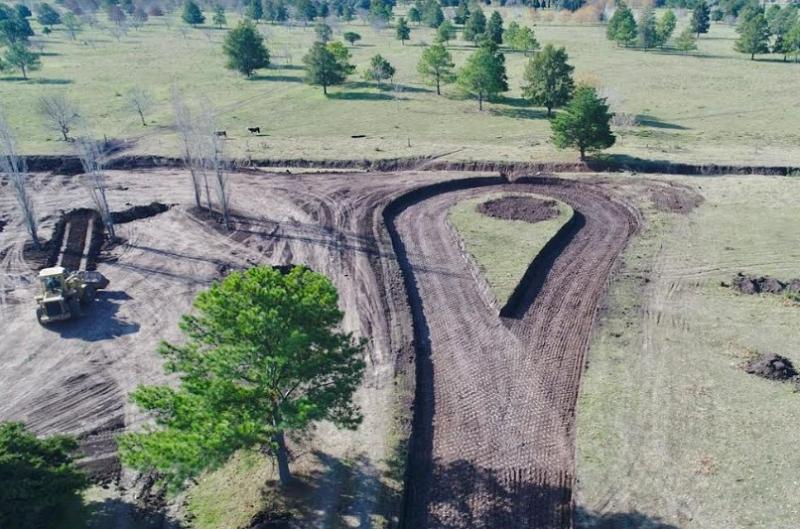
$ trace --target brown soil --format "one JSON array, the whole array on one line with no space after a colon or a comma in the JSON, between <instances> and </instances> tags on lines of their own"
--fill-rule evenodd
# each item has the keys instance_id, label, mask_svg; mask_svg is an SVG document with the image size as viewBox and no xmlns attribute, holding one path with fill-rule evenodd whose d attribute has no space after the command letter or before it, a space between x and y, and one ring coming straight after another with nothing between
<instances>
[{"instance_id":1,"label":"brown soil","mask_svg":"<svg viewBox=\"0 0 800 529\"><path fill-rule=\"evenodd\" d=\"M491 217L507 220L516 220L534 223L550 219L557 217L559 213L556 202L552 200L547 200L529 196L507 196L480 203L476 208L478 212Z\"/></svg>"},{"instance_id":2,"label":"brown soil","mask_svg":"<svg viewBox=\"0 0 800 529\"><path fill-rule=\"evenodd\" d=\"M689 188L673 185L665 185L654 188L651 194L651 199L656 209L661 211L688 214L703 202L703 197Z\"/></svg>"},{"instance_id":3,"label":"brown soil","mask_svg":"<svg viewBox=\"0 0 800 529\"><path fill-rule=\"evenodd\" d=\"M788 294L797 295L800 291L800 278L784 282L777 279L766 276L754 276L746 275L740 272L732 281L732 287L740 293L750 295L763 293L776 294Z\"/></svg>"},{"instance_id":4,"label":"brown soil","mask_svg":"<svg viewBox=\"0 0 800 529\"><path fill-rule=\"evenodd\" d=\"M794 379L799 375L789 359L773 353L765 353L754 358L746 365L745 369L747 373L753 374L767 379L783 381Z\"/></svg>"},{"instance_id":5,"label":"brown soil","mask_svg":"<svg viewBox=\"0 0 800 529\"><path fill-rule=\"evenodd\" d=\"M127 209L120 211L111 213L112 220L116 224L121 224L155 216L168 210L170 206L159 202L152 202L151 204L144 206L132 206Z\"/></svg>"}]
</instances>

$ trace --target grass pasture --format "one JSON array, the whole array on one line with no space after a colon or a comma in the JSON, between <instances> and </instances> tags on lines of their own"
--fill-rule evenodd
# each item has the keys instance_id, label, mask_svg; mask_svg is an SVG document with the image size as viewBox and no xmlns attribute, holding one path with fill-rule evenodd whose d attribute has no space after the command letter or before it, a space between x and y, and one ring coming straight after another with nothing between
<instances>
[{"instance_id":1,"label":"grass pasture","mask_svg":"<svg viewBox=\"0 0 800 529\"><path fill-rule=\"evenodd\" d=\"M345 86L333 88L330 97L303 83L302 57L314 39L313 26L260 25L272 54L273 66L248 80L224 68L221 46L225 31L208 27L182 28L174 16L151 19L142 29L131 29L119 41L104 27L87 28L73 42L59 27L49 36L38 34L35 40L43 44L43 68L25 82L12 73L0 77L0 101L26 152L40 154L68 152L71 147L45 128L36 111L39 96L62 91L77 103L93 135L135 140L132 153L175 154L176 148L170 99L173 83L201 106L214 106L218 128L229 132L228 153L238 157L333 159L436 155L447 159L538 160L575 160L575 153L556 150L550 141L550 127L542 109L528 107L521 98L522 72L527 59L520 53L507 52L510 92L480 113L475 102L461 97L453 86L446 86L442 98L420 80L415 69L424 44L434 41L433 29L413 26L411 40L404 46L394 38L393 27L378 31L360 22L334 24L335 38L350 29L363 35L363 40L351 50L358 69ZM605 27L552 22L521 8L501 8L506 24L515 19L534 26L539 42L566 46L578 79L593 83L607 95L615 111L638 115L640 125L617 130L619 140L609 153L650 159L703 163L800 164L800 134L797 129L800 111L791 88L800 78L800 64L783 64L770 55L753 62L733 51L734 28L717 23L699 42L699 51L690 57L670 52L619 49L605 39ZM127 90L138 85L152 92L156 102L149 127L143 127L124 101ZM395 84L377 87L360 79L371 56L381 52L396 68ZM459 66L475 48L458 40L448 46ZM260 125L264 136L250 136L245 128ZM687 22L682 16L676 34ZM235 24L235 15L229 14L229 25Z\"/></svg>"},{"instance_id":2,"label":"grass pasture","mask_svg":"<svg viewBox=\"0 0 800 529\"><path fill-rule=\"evenodd\" d=\"M800 190L800 180L793 178L723 178L683 180L703 193L706 201L688 216L648 211L646 228L626 252L622 272L611 284L609 303L591 348L578 407L577 466L580 490L578 498L581 507L609 512L639 512L662 520L667 528L698 529L795 528L800 512L798 488L800 397L791 384L769 381L745 373L741 366L753 352L776 352L800 364L800 305L776 295L744 296L721 286L739 272L789 279L800 276L800 238L795 227L800 205L794 198Z\"/></svg>"},{"instance_id":3,"label":"grass pasture","mask_svg":"<svg viewBox=\"0 0 800 529\"><path fill-rule=\"evenodd\" d=\"M472 199L464 200L452 207L448 215L448 219L462 238L466 249L473 258L490 287L500 308L506 303L533 260L548 242L573 215L572 207L557 200L559 215L554 218L534 223L516 220L507 220L490 217L478 211L475 207L482 202L506 196L518 196L518 194L499 193Z\"/></svg>"}]
</instances>

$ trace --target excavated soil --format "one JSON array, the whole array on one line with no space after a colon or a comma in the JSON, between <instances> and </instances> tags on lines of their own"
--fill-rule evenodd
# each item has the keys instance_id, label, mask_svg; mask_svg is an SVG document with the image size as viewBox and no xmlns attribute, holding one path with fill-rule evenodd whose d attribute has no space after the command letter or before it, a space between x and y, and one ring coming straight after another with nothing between
<instances>
[{"instance_id":1,"label":"excavated soil","mask_svg":"<svg viewBox=\"0 0 800 529\"><path fill-rule=\"evenodd\" d=\"M800 294L800 278L794 279L787 282L766 276L756 276L746 275L740 272L734 278L731 285L735 290L743 294L751 295L764 293L775 294L785 294L796 295Z\"/></svg>"},{"instance_id":2,"label":"excavated soil","mask_svg":"<svg viewBox=\"0 0 800 529\"><path fill-rule=\"evenodd\" d=\"M789 359L773 353L765 353L754 358L746 365L745 369L747 373L756 375L771 380L785 381L798 378L798 373Z\"/></svg>"},{"instance_id":3,"label":"excavated soil","mask_svg":"<svg viewBox=\"0 0 800 529\"><path fill-rule=\"evenodd\" d=\"M495 218L507 220L516 220L534 223L554 218L558 216L559 212L555 201L542 199L530 196L507 196L480 203L476 207L477 211L485 215Z\"/></svg>"},{"instance_id":4,"label":"excavated soil","mask_svg":"<svg viewBox=\"0 0 800 529\"><path fill-rule=\"evenodd\" d=\"M34 282L23 252L26 236L22 227L8 225L0 247L0 342L8 354L0 355L0 420L23 420L38 434L59 432L80 435L88 456L82 463L103 477L116 473L113 434L143 425L147 421L127 398L136 385L167 383L156 348L160 340L179 340L178 319L189 310L194 295L219 277L220 271L260 264L282 265L303 264L330 277L339 291L345 329L369 338L368 371L356 398L366 422L354 434L322 429L312 442L317 452L358 462L359 480L343 483L323 478L309 500L308 519L289 522L293 528L325 524L342 512L359 520L385 514L380 467L388 458L386 438L397 426L392 419L397 409L413 410L413 421L400 425L400 434L411 432L402 518L405 528L570 528L574 469L574 412L582 369L597 309L618 256L638 227L636 214L605 183L541 178L521 179L512 185L498 177L466 177L462 174L428 172L304 174L239 173L231 176L230 189L236 209L231 232L194 214L190 177L176 170L138 171L134 173L109 171L112 207L143 200L177 205L162 213L119 225L116 233L123 241L97 267L111 282L85 317L59 326L39 327L33 313ZM456 201L498 192L529 193L564 201L574 208L579 222L564 232L537 272L527 275L520 300L504 319L482 301L445 214ZM90 205L85 189L71 175L34 175L37 207L53 216L42 232L67 230L55 220L60 205ZM0 195L0 214L14 215L13 198ZM642 181L628 184L649 193ZM413 401L397 401L397 395L412 395Z\"/></svg>"},{"instance_id":5,"label":"excavated soil","mask_svg":"<svg viewBox=\"0 0 800 529\"><path fill-rule=\"evenodd\" d=\"M680 186L672 184L655 187L651 193L651 199L657 210L668 212L687 214L691 212L703 202L703 197L687 187Z\"/></svg>"}]
</instances>

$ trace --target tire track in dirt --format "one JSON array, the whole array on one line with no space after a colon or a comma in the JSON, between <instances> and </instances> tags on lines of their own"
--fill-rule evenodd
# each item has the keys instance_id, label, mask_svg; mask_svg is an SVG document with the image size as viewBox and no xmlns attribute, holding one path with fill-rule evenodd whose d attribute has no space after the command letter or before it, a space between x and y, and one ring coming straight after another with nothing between
<instances>
[{"instance_id":1,"label":"tire track in dirt","mask_svg":"<svg viewBox=\"0 0 800 529\"><path fill-rule=\"evenodd\" d=\"M405 528L570 528L574 461L574 412L585 355L597 308L618 255L637 228L636 217L626 205L613 198L598 185L544 178L520 184L446 192L413 202L388 220L411 300L418 350L416 415L406 494ZM456 202L498 189L528 192L550 196L569 203L581 217L580 224L546 262L550 266L533 275L514 318L500 319L482 300L452 232L445 228L447 210Z\"/></svg>"}]
</instances>

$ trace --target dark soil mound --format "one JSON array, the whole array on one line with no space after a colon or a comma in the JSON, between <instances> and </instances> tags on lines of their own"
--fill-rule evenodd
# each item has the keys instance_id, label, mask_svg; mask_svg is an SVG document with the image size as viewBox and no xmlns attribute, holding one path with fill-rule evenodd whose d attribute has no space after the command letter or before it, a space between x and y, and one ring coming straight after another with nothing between
<instances>
[{"instance_id":1,"label":"dark soil mound","mask_svg":"<svg viewBox=\"0 0 800 529\"><path fill-rule=\"evenodd\" d=\"M559 213L556 202L552 200L546 200L533 197L519 196L508 196L483 202L477 206L477 211L485 215L506 220L518 220L533 223L551 219L557 217Z\"/></svg>"},{"instance_id":2,"label":"dark soil mound","mask_svg":"<svg viewBox=\"0 0 800 529\"><path fill-rule=\"evenodd\" d=\"M772 380L790 380L798 376L798 374L791 362L791 361L779 355L772 353L768 353L760 355L749 362L745 369L747 373L754 374L761 377Z\"/></svg>"},{"instance_id":3,"label":"dark soil mound","mask_svg":"<svg viewBox=\"0 0 800 529\"><path fill-rule=\"evenodd\" d=\"M794 279L787 284L784 292L791 295L800 296L800 279Z\"/></svg>"},{"instance_id":4,"label":"dark soil mound","mask_svg":"<svg viewBox=\"0 0 800 529\"><path fill-rule=\"evenodd\" d=\"M122 211L116 212L112 212L112 219L115 224L118 224L130 222L141 219L151 217L164 212L168 210L170 206L158 202L154 202L145 206L134 206Z\"/></svg>"},{"instance_id":5,"label":"dark soil mound","mask_svg":"<svg viewBox=\"0 0 800 529\"><path fill-rule=\"evenodd\" d=\"M795 279L789 282L788 284L774 278L763 276L759 277L746 275L739 273L734 279L732 283L733 288L744 294L757 294L761 293L780 294L784 293L791 294L795 294L800 293L800 279Z\"/></svg>"}]
</instances>

